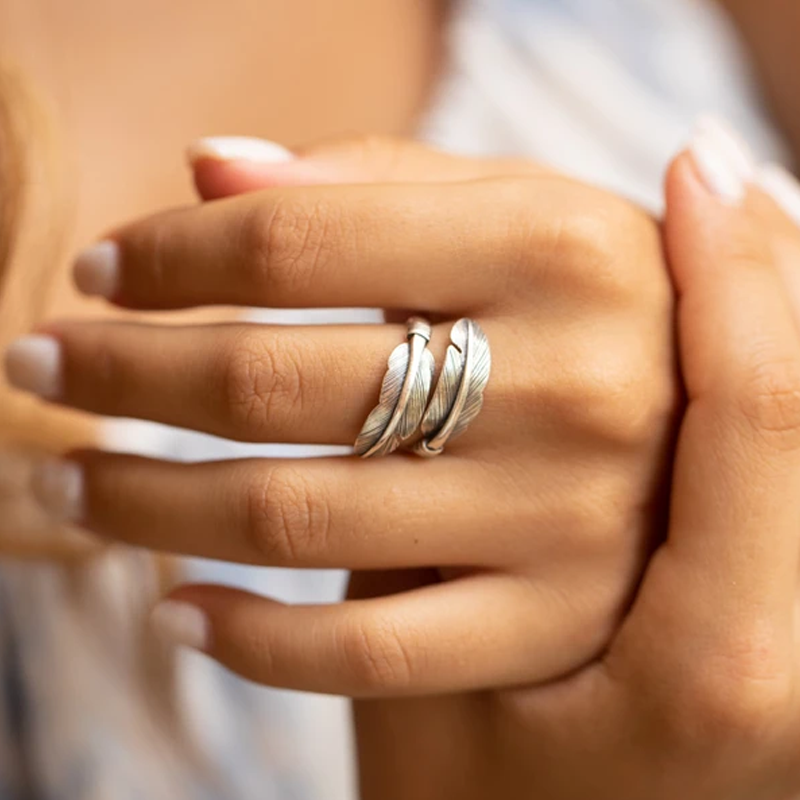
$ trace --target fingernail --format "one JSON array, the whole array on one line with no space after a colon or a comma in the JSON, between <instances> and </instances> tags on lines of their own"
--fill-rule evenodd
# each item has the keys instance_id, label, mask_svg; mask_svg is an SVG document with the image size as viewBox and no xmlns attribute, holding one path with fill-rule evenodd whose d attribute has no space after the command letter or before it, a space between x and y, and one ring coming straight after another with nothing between
<instances>
[{"instance_id":1,"label":"fingernail","mask_svg":"<svg viewBox=\"0 0 800 800\"><path fill-rule=\"evenodd\" d=\"M727 121L712 115L704 115L697 121L696 130L712 138L720 149L725 152L735 171L745 183L752 181L756 170L756 157L747 142Z\"/></svg>"},{"instance_id":2,"label":"fingernail","mask_svg":"<svg viewBox=\"0 0 800 800\"><path fill-rule=\"evenodd\" d=\"M73 461L53 458L44 461L34 470L31 487L34 497L47 514L55 520L62 522L78 522L83 516L84 510L83 471L80 465Z\"/></svg>"},{"instance_id":3,"label":"fingernail","mask_svg":"<svg viewBox=\"0 0 800 800\"><path fill-rule=\"evenodd\" d=\"M51 336L43 335L28 335L18 338L9 345L5 354L5 373L9 384L18 389L35 394L41 397L51 399L58 397L62 391L62 359L60 342Z\"/></svg>"},{"instance_id":4,"label":"fingernail","mask_svg":"<svg viewBox=\"0 0 800 800\"><path fill-rule=\"evenodd\" d=\"M759 169L756 176L756 183L763 191L769 195L796 224L800 225L800 183L794 175L778 164L766 164Z\"/></svg>"},{"instance_id":5,"label":"fingernail","mask_svg":"<svg viewBox=\"0 0 800 800\"><path fill-rule=\"evenodd\" d=\"M189 146L187 150L188 161L192 164L202 159L209 159L223 161L246 161L256 163L269 164L290 162L295 158L291 151L272 141L250 137L211 137L200 139Z\"/></svg>"},{"instance_id":6,"label":"fingernail","mask_svg":"<svg viewBox=\"0 0 800 800\"><path fill-rule=\"evenodd\" d=\"M164 600L155 607L151 616L151 621L154 631L159 638L169 644L183 646L202 651L208 649L210 638L210 625L207 617L200 609L193 605L185 602L173 600Z\"/></svg>"},{"instance_id":7,"label":"fingernail","mask_svg":"<svg viewBox=\"0 0 800 800\"><path fill-rule=\"evenodd\" d=\"M111 240L106 240L97 243L83 250L77 257L73 266L73 278L78 289L85 295L102 297L108 299L112 298L117 292L119 286L120 260L119 246Z\"/></svg>"},{"instance_id":8,"label":"fingernail","mask_svg":"<svg viewBox=\"0 0 800 800\"><path fill-rule=\"evenodd\" d=\"M726 123L714 117L703 117L697 124L689 147L689 151L694 161L698 173L708 190L725 202L734 205L739 203L745 196L747 184L753 180L755 173L755 160L749 148L742 138Z\"/></svg>"}]
</instances>

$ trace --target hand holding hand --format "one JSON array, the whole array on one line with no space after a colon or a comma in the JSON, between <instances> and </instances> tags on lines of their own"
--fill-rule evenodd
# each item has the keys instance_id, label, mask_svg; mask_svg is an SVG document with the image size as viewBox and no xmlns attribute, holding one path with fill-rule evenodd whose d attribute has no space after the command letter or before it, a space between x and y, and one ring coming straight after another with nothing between
<instances>
[{"instance_id":1,"label":"hand holding hand","mask_svg":"<svg viewBox=\"0 0 800 800\"><path fill-rule=\"evenodd\" d=\"M756 173L740 148L701 131L690 150L675 161L668 176L665 236L677 293L680 354L688 398L674 469L668 533L649 565L632 607L601 659L548 686L511 689L473 697L472 714L483 713L482 727L466 725L464 708L459 709L463 727L442 731L441 720L457 713L450 701L360 703L365 798L517 798L619 800L793 800L800 791L800 729L797 607L800 540L800 231L767 195L750 183L756 176L793 215L800 207L800 190L791 177L772 168Z\"/></svg>"},{"instance_id":2,"label":"hand holding hand","mask_svg":"<svg viewBox=\"0 0 800 800\"><path fill-rule=\"evenodd\" d=\"M294 161L256 165L199 159L196 176L206 195L218 195L271 183L270 187L163 214L120 228L80 259L76 273L80 285L124 307L148 310L202 305L361 306L419 310L441 321L433 332L439 363L454 319L466 315L478 319L492 344L493 366L482 414L442 457L428 461L399 455L371 462L348 458L247 460L189 465L96 452L76 454L40 474L38 495L51 510L105 536L150 548L254 564L348 568L357 572L350 601L332 606L289 606L223 587L183 587L158 611L161 622L239 673L268 684L360 696L457 692L551 680L601 654L636 583L647 548L675 403L671 322L672 305L658 226L648 215L622 200L524 163L475 161L444 156L414 145L381 142L320 148ZM183 327L121 323L62 323L14 346L7 361L12 378L56 402L103 414L149 419L247 441L351 444L376 399L388 355L406 337L403 325L288 327L238 324Z\"/></svg>"}]
</instances>

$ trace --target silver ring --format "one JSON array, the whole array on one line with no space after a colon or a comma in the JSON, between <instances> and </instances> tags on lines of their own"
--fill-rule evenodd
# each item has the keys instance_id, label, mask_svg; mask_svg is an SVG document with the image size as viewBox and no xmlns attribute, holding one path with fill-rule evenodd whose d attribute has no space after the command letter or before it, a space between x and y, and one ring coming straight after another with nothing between
<instances>
[{"instance_id":1,"label":"silver ring","mask_svg":"<svg viewBox=\"0 0 800 800\"><path fill-rule=\"evenodd\" d=\"M431 400L421 422L422 439L414 445L414 453L424 457L433 457L441 454L447 442L464 432L482 409L484 392L489 379L491 367L491 353L487 337L478 322L464 317L456 322L451 331L451 344L448 348L444 364Z\"/></svg>"},{"instance_id":2,"label":"silver ring","mask_svg":"<svg viewBox=\"0 0 800 800\"><path fill-rule=\"evenodd\" d=\"M367 418L354 444L355 453L364 458L386 456L394 451L418 430L427 406L431 390L435 368L434 358L427 347L431 337L431 326L427 320L415 317L407 321L407 342L400 345L393 351L388 360L388 369L382 384L379 402Z\"/></svg>"}]
</instances>

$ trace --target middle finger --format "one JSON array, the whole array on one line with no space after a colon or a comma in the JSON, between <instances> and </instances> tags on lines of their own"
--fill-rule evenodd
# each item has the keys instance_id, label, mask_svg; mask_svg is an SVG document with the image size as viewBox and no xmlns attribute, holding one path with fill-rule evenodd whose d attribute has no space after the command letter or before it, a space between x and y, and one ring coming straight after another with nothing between
<instances>
[{"instance_id":1,"label":"middle finger","mask_svg":"<svg viewBox=\"0 0 800 800\"><path fill-rule=\"evenodd\" d=\"M220 304L298 308L319 307L376 307L464 313L509 297L509 285L524 255L563 239L565 221L576 212L576 190L567 181L552 177L527 177L523 179L482 180L462 184L333 186L268 190L159 214L120 229L109 239L85 251L75 264L76 283L87 293L103 295L129 308L158 309Z\"/></svg>"},{"instance_id":2,"label":"middle finger","mask_svg":"<svg viewBox=\"0 0 800 800\"><path fill-rule=\"evenodd\" d=\"M144 419L248 442L323 444L351 444L376 401L390 353L407 338L404 325L280 326L233 324L177 327L122 323L94 322L53 325L46 332L56 340L60 364L50 400L102 415ZM474 444L486 435L496 436L502 431L509 400L501 389L504 359L500 358L487 391L487 407L463 439ZM435 326L434 339L438 356L449 339L449 324ZM493 340L502 327L488 324L487 335Z\"/></svg>"}]
</instances>

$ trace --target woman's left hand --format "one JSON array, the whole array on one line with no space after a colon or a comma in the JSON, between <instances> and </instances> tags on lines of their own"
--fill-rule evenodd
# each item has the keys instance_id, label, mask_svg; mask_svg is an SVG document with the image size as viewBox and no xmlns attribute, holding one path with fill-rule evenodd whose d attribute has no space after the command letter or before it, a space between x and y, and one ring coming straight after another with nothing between
<instances>
[{"instance_id":1,"label":"woman's left hand","mask_svg":"<svg viewBox=\"0 0 800 800\"><path fill-rule=\"evenodd\" d=\"M38 494L52 511L106 537L157 550L259 565L346 568L357 572L348 602L326 606L289 606L227 587L181 587L157 613L161 624L232 669L264 684L357 696L418 695L540 683L562 676L599 656L628 603L654 536L653 516L671 438L677 392L673 366L672 299L657 222L628 202L523 162L488 162L448 157L409 143L368 142L323 146L288 162L256 165L197 158L196 177L207 198L271 184L268 188L162 214L117 229L78 260L78 285L123 307L142 310L218 305L289 307L373 307L426 313L436 319L432 344L440 365L454 318L477 318L492 344L493 366L482 412L467 432L435 460L396 455L387 458L253 459L188 465L100 452L79 453L49 466L38 478ZM12 347L7 364L15 382L54 401L100 414L143 418L248 442L351 444L377 398L387 356L407 335L401 324L297 327L239 324L178 327L115 322L58 322Z\"/></svg>"}]
</instances>

